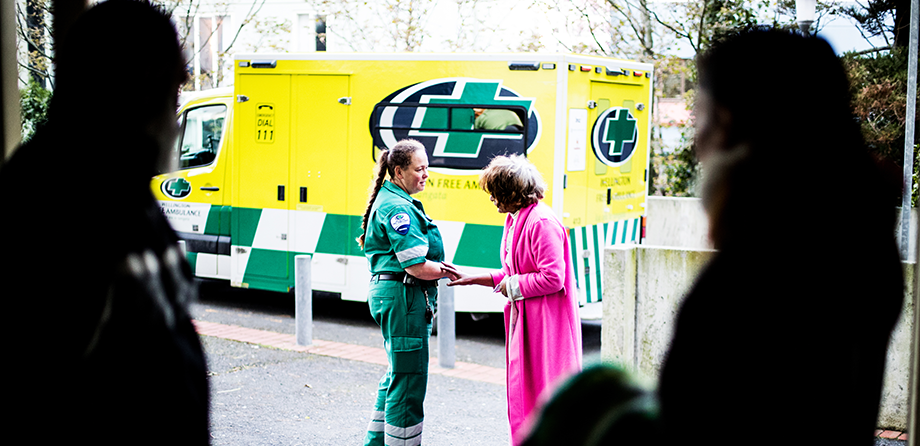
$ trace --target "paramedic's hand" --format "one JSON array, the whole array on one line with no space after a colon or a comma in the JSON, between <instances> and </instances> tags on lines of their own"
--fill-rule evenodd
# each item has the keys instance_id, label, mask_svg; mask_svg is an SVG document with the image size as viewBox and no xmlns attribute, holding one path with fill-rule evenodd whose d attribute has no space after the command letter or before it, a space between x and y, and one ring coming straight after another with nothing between
<instances>
[{"instance_id":1,"label":"paramedic's hand","mask_svg":"<svg viewBox=\"0 0 920 446\"><path fill-rule=\"evenodd\" d=\"M476 276L472 276L463 272L458 268L456 266L446 262L443 262L442 270L446 272L450 281L447 286L470 285L493 286L492 279L488 273Z\"/></svg>"},{"instance_id":2,"label":"paramedic's hand","mask_svg":"<svg viewBox=\"0 0 920 446\"><path fill-rule=\"evenodd\" d=\"M447 262L441 262L441 269L442 273L449 279L449 281L453 282L459 279L464 275L456 266L451 264Z\"/></svg>"}]
</instances>

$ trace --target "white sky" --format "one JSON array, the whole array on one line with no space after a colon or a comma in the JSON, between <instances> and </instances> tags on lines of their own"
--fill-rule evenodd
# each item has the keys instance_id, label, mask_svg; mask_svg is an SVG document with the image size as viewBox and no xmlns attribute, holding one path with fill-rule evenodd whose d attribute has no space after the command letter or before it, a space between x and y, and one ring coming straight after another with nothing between
<instances>
[{"instance_id":1,"label":"white sky","mask_svg":"<svg viewBox=\"0 0 920 446\"><path fill-rule=\"evenodd\" d=\"M876 44L872 45L862 37L855 24L851 21L846 19L839 18L822 25L818 35L829 42L834 50L839 54L849 51L857 51L871 48L874 46L885 46L883 39L876 39L872 41Z\"/></svg>"}]
</instances>

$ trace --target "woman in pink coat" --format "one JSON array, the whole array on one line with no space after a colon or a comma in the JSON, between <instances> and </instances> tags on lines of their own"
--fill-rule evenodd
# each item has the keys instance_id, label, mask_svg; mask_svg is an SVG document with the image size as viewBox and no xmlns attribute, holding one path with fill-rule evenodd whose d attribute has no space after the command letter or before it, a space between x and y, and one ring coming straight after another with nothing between
<instances>
[{"instance_id":1,"label":"woman in pink coat","mask_svg":"<svg viewBox=\"0 0 920 446\"><path fill-rule=\"evenodd\" d=\"M568 251L568 233L550 207L540 202L546 187L536 167L522 156L501 157L494 158L481 175L480 184L501 213L508 213L500 250L503 269L472 277L445 263L445 267L454 279L449 285L479 285L491 287L509 299L504 310L506 334L506 374L508 407L512 444L519 444L526 436L525 422L534 410L541 394L560 380L580 370L582 363L582 341L580 320L578 314L574 271Z\"/></svg>"}]
</instances>

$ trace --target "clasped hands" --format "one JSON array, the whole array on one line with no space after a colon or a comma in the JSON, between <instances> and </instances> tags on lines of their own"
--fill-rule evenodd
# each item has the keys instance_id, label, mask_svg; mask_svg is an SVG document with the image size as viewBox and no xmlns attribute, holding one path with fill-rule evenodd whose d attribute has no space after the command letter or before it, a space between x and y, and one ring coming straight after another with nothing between
<instances>
[{"instance_id":1,"label":"clasped hands","mask_svg":"<svg viewBox=\"0 0 920 446\"><path fill-rule=\"evenodd\" d=\"M492 287L494 292L500 293L506 297L508 297L507 281L503 281L496 285L494 285L491 275L487 273L475 276L463 272L455 265L446 262L442 262L441 271L449 279L448 286L455 286L476 285Z\"/></svg>"}]
</instances>

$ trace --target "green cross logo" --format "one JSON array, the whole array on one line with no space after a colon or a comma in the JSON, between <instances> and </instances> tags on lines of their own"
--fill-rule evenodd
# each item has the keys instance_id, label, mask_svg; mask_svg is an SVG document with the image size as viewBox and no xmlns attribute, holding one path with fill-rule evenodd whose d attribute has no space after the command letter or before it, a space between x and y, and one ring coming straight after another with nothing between
<instances>
[{"instance_id":1,"label":"green cross logo","mask_svg":"<svg viewBox=\"0 0 920 446\"><path fill-rule=\"evenodd\" d=\"M172 178L161 183L161 189L164 194L170 197L180 199L188 196L191 190L191 184L183 178Z\"/></svg>"},{"instance_id":2,"label":"green cross logo","mask_svg":"<svg viewBox=\"0 0 920 446\"><path fill-rule=\"evenodd\" d=\"M527 110L526 116L529 116L534 99L511 96L498 96L502 90L502 80L457 79L456 85L450 95L424 95L419 102L431 104L468 104L477 106L484 105L495 105L500 107L521 106ZM449 132L413 131L409 136L433 136L438 138L432 155L437 157L478 158L484 139L521 139L521 135L517 134ZM447 108L425 108L419 107L413 121L420 124L412 127L423 128L442 128L447 120ZM469 122L463 121L464 117L455 110L448 128L459 130L473 130L473 121L470 116L465 117Z\"/></svg>"},{"instance_id":3,"label":"green cross logo","mask_svg":"<svg viewBox=\"0 0 920 446\"><path fill-rule=\"evenodd\" d=\"M592 134L592 144L597 158L605 164L611 166L617 166L627 161L635 151L638 134L637 120L627 108L613 107L602 112L595 122Z\"/></svg>"},{"instance_id":4,"label":"green cross logo","mask_svg":"<svg viewBox=\"0 0 920 446\"><path fill-rule=\"evenodd\" d=\"M637 130L636 119L632 117L627 109L616 109L613 117L606 119L606 130L603 141L610 144L608 155L612 157L622 155L623 153L623 146L628 143L635 144Z\"/></svg>"}]
</instances>

